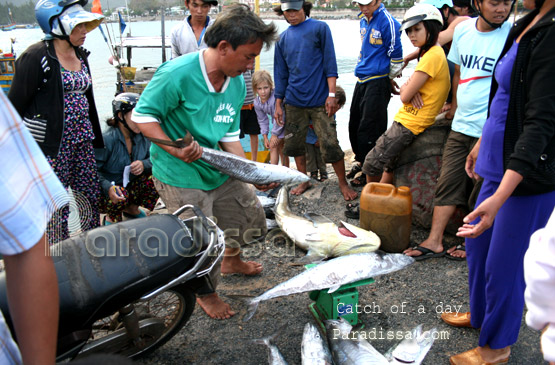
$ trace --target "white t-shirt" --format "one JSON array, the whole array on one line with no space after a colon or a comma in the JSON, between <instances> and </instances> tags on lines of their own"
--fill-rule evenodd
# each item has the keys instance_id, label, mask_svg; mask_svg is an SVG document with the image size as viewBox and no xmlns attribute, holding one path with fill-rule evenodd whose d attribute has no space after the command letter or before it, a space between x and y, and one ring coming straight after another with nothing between
<instances>
[{"instance_id":1,"label":"white t-shirt","mask_svg":"<svg viewBox=\"0 0 555 365\"><path fill-rule=\"evenodd\" d=\"M172 59L182 55L194 52L207 48L207 46L204 40L204 36L206 31L215 21L207 16L206 26L203 33L201 36L200 41L197 40L193 30L189 22L189 16L183 20L183 22L173 28L171 32L171 39Z\"/></svg>"},{"instance_id":2,"label":"white t-shirt","mask_svg":"<svg viewBox=\"0 0 555 365\"><path fill-rule=\"evenodd\" d=\"M504 45L511 26L511 22L505 22L501 27L489 32L479 32L476 27L477 17L462 22L455 28L453 40L448 57L449 60L460 66L460 79L457 91L457 108L452 125L452 130L476 138L481 136L483 126L487 118L487 110L492 76L495 65Z\"/></svg>"}]
</instances>

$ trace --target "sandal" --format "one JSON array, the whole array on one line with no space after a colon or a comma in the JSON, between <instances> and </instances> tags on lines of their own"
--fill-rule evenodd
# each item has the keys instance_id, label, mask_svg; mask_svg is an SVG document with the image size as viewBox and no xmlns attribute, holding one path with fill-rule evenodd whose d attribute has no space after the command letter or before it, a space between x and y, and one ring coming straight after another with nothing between
<instances>
[{"instance_id":1,"label":"sandal","mask_svg":"<svg viewBox=\"0 0 555 365\"><path fill-rule=\"evenodd\" d=\"M364 187L367 183L366 176L364 173L362 174L350 181L351 186L356 187Z\"/></svg>"},{"instance_id":2,"label":"sandal","mask_svg":"<svg viewBox=\"0 0 555 365\"><path fill-rule=\"evenodd\" d=\"M346 206L346 211L344 212L346 217L352 219L359 219L360 217L360 212L359 207L357 203L348 203Z\"/></svg>"},{"instance_id":3,"label":"sandal","mask_svg":"<svg viewBox=\"0 0 555 365\"><path fill-rule=\"evenodd\" d=\"M310 178L316 180L318 180L318 172L316 171L312 172L310 172Z\"/></svg>"},{"instance_id":4,"label":"sandal","mask_svg":"<svg viewBox=\"0 0 555 365\"><path fill-rule=\"evenodd\" d=\"M323 171L325 172L320 172L320 181L324 181L328 179L328 176L327 172Z\"/></svg>"},{"instance_id":5,"label":"sandal","mask_svg":"<svg viewBox=\"0 0 555 365\"><path fill-rule=\"evenodd\" d=\"M464 244L460 244L458 245L454 248L456 249L451 252L450 253L446 252L445 257L451 260L459 261L463 261L466 260L466 253L465 246ZM465 257L453 256L452 254L456 251L464 251L465 253Z\"/></svg>"},{"instance_id":6,"label":"sandal","mask_svg":"<svg viewBox=\"0 0 555 365\"><path fill-rule=\"evenodd\" d=\"M355 177L362 169L362 167L360 163L354 163L348 173L346 174L346 178L351 179Z\"/></svg>"},{"instance_id":7,"label":"sandal","mask_svg":"<svg viewBox=\"0 0 555 365\"><path fill-rule=\"evenodd\" d=\"M417 251L418 251L422 254L418 256L411 256L415 261L419 261L426 260L430 258L436 258L444 256L446 252L446 250L445 250L441 252L436 252L429 249L425 247L419 246L415 246L417 247L412 247L412 250Z\"/></svg>"}]
</instances>

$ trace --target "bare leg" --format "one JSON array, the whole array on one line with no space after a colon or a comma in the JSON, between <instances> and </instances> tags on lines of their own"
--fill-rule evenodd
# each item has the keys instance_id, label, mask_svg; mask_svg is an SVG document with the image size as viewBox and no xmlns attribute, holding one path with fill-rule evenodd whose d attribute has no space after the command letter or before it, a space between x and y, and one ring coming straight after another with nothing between
<instances>
[{"instance_id":1,"label":"bare leg","mask_svg":"<svg viewBox=\"0 0 555 365\"><path fill-rule=\"evenodd\" d=\"M369 175L366 175L367 183L378 182L380 182L381 178L382 175L373 176Z\"/></svg>"},{"instance_id":2,"label":"bare leg","mask_svg":"<svg viewBox=\"0 0 555 365\"><path fill-rule=\"evenodd\" d=\"M388 184L393 184L393 182L394 174L391 172L386 172L384 171L381 178L379 182L381 183Z\"/></svg>"},{"instance_id":3,"label":"bare leg","mask_svg":"<svg viewBox=\"0 0 555 365\"><path fill-rule=\"evenodd\" d=\"M294 157L297 168L297 170L305 174L307 173L306 168L306 159L305 155L301 155L303 156L296 156ZM296 195L300 195L306 191L307 189L311 187L311 186L310 182L304 182L299 185L293 189L291 190L291 194Z\"/></svg>"},{"instance_id":4,"label":"bare leg","mask_svg":"<svg viewBox=\"0 0 555 365\"><path fill-rule=\"evenodd\" d=\"M281 162L283 166L287 167L291 166L290 165L289 157L284 154L283 151L284 143L284 139L280 139L280 141L278 147L279 154L281 158Z\"/></svg>"},{"instance_id":5,"label":"bare leg","mask_svg":"<svg viewBox=\"0 0 555 365\"><path fill-rule=\"evenodd\" d=\"M216 319L227 319L231 317L236 314L227 303L226 303L219 297L217 293L213 293L201 297L197 297L197 302L209 317Z\"/></svg>"},{"instance_id":6,"label":"bare leg","mask_svg":"<svg viewBox=\"0 0 555 365\"><path fill-rule=\"evenodd\" d=\"M258 145L258 135L250 135L250 139L251 155L251 160L253 161L257 161Z\"/></svg>"},{"instance_id":7,"label":"bare leg","mask_svg":"<svg viewBox=\"0 0 555 365\"><path fill-rule=\"evenodd\" d=\"M427 248L437 253L442 252L444 248L442 243L444 231L451 217L456 210L456 206L435 206L433 211L432 224L428 238L419 245L426 248ZM423 253L409 248L403 252L409 256L419 256Z\"/></svg>"},{"instance_id":8,"label":"bare leg","mask_svg":"<svg viewBox=\"0 0 555 365\"><path fill-rule=\"evenodd\" d=\"M335 172L338 179L339 187L343 196L346 201L350 201L356 199L358 195L358 193L352 189L349 186L345 176L345 164L343 159L342 159L332 164ZM306 173L306 171L303 172Z\"/></svg>"},{"instance_id":9,"label":"bare leg","mask_svg":"<svg viewBox=\"0 0 555 365\"><path fill-rule=\"evenodd\" d=\"M278 148L274 148L270 147L270 163L274 165L280 164L279 163L279 153Z\"/></svg>"}]
</instances>

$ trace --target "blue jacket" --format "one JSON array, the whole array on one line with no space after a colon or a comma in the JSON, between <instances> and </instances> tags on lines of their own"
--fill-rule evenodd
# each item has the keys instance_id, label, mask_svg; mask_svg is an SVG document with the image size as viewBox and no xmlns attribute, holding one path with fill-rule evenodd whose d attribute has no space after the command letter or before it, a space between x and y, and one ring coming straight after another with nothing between
<instances>
[{"instance_id":1,"label":"blue jacket","mask_svg":"<svg viewBox=\"0 0 555 365\"><path fill-rule=\"evenodd\" d=\"M361 49L355 70L355 74L359 82L364 82L374 79L387 77L389 75L391 62L396 63L403 63L403 54L401 40L400 24L385 8L382 3L374 13L369 23L367 19L362 13L359 14L360 22L360 34L362 42Z\"/></svg>"},{"instance_id":2,"label":"blue jacket","mask_svg":"<svg viewBox=\"0 0 555 365\"><path fill-rule=\"evenodd\" d=\"M139 160L143 162L144 168L143 174L150 175L152 168L152 164L150 160L150 141L140 133L134 136L131 156L129 155L123 133L116 127L109 127L103 136L105 147L95 149L96 160L100 184L103 192L107 195L113 180L117 185L122 186L124 168L129 165L134 161ZM129 178L131 182L139 177L130 173Z\"/></svg>"},{"instance_id":3,"label":"blue jacket","mask_svg":"<svg viewBox=\"0 0 555 365\"><path fill-rule=\"evenodd\" d=\"M315 107L324 105L329 93L327 78L338 76L336 59L331 31L326 23L308 18L297 26L289 26L281 35L275 47L274 64L275 99L285 99L285 103L298 107Z\"/></svg>"}]
</instances>

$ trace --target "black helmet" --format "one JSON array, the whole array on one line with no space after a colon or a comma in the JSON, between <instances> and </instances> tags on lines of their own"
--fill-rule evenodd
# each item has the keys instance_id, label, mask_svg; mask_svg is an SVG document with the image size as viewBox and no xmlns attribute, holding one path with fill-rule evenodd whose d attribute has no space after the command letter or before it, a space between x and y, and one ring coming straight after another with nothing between
<instances>
[{"instance_id":1,"label":"black helmet","mask_svg":"<svg viewBox=\"0 0 555 365\"><path fill-rule=\"evenodd\" d=\"M117 95L114 99L112 103L113 111L113 115L116 120L123 121L119 117L119 112L122 112L123 117L127 112L132 110L136 105L139 99L140 95L136 93L126 92Z\"/></svg>"}]
</instances>

